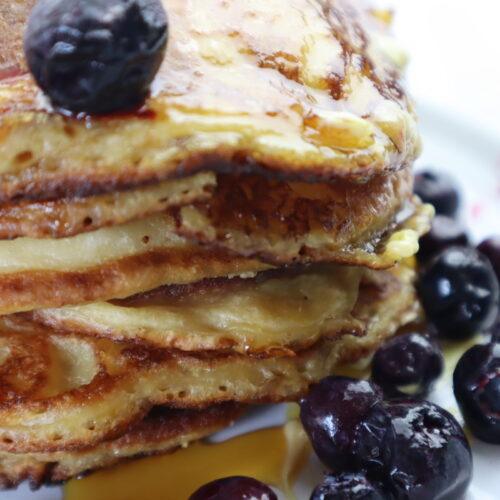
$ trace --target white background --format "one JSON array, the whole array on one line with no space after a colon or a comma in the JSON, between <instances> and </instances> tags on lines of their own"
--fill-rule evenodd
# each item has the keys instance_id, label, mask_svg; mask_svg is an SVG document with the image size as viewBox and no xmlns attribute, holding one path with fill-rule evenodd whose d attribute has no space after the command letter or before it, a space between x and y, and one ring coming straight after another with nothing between
<instances>
[{"instance_id":1,"label":"white background","mask_svg":"<svg viewBox=\"0 0 500 500\"><path fill-rule=\"evenodd\" d=\"M418 103L436 108L453 118L468 122L469 126L496 139L500 144L500 0L392 0L384 4L393 7L396 13L394 25L396 36L408 51L411 57L408 72L409 86Z\"/></svg>"}]
</instances>

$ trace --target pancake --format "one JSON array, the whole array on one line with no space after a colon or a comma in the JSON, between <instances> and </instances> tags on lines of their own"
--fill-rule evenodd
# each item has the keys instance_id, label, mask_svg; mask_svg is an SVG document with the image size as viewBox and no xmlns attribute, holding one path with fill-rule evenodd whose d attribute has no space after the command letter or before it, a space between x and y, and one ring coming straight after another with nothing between
<instances>
[{"instance_id":1,"label":"pancake","mask_svg":"<svg viewBox=\"0 0 500 500\"><path fill-rule=\"evenodd\" d=\"M215 176L207 171L185 179L171 180L131 190L87 197L65 198L48 201L25 201L0 204L0 239L11 239L19 237L44 238L58 238L71 236L109 226L121 224L140 219L164 211L168 208L180 206L209 198L216 181Z\"/></svg>"},{"instance_id":2,"label":"pancake","mask_svg":"<svg viewBox=\"0 0 500 500\"><path fill-rule=\"evenodd\" d=\"M208 408L201 411L191 410L174 410L163 407L156 407L141 421L133 425L121 436L109 441L105 441L92 448L84 450L23 454L0 452L0 489L13 488L28 480L33 490L44 484L55 484L99 468L111 466L130 458L169 452L185 446L189 443L214 433L230 425L242 412L243 408L230 404L225 404Z\"/></svg>"},{"instance_id":3,"label":"pancake","mask_svg":"<svg viewBox=\"0 0 500 500\"><path fill-rule=\"evenodd\" d=\"M183 206L174 212L180 234L206 244L215 245L246 257L253 257L277 265L288 264L294 262L316 262L320 261L349 263L378 268L388 267L400 258L411 256L418 250L417 238L429 230L432 208L421 204L412 194L413 179L411 169L389 176L379 177L365 184L338 182L331 184L286 183L264 179L258 176L243 176L236 179L231 176L218 176L217 186L214 195L205 203ZM409 228L416 230L413 234L407 233L407 248L395 260L387 246L391 237L400 238L393 233Z\"/></svg>"},{"instance_id":4,"label":"pancake","mask_svg":"<svg viewBox=\"0 0 500 500\"><path fill-rule=\"evenodd\" d=\"M221 204L222 224L215 226L207 213L190 205L181 208L176 217L178 233L202 243L230 251L241 256L251 257L276 265L295 263L324 262L334 262L368 267L374 269L386 269L396 264L401 260L417 254L419 237L429 231L435 209L430 205L421 203L415 196L392 220L385 220L387 226L383 226L374 207L367 207L366 211L371 211L367 218L374 224L366 224L362 219L355 217L352 222L349 217L337 221L333 213L330 220L337 223L334 227L317 227L318 223L330 224L331 221L322 221L320 217L308 216L307 209L299 205L294 208L296 219L291 214L288 227L286 218L279 216L279 212L266 212L249 208L241 219L238 212L223 214L223 206ZM365 210L358 205L359 212ZM313 211L314 201L310 206ZM301 228L301 220L305 224ZM353 225L359 222L359 226Z\"/></svg>"},{"instance_id":5,"label":"pancake","mask_svg":"<svg viewBox=\"0 0 500 500\"><path fill-rule=\"evenodd\" d=\"M226 251L218 249L205 249L176 235L172 219L165 215L158 215L141 220L61 239L44 239L22 238L0 241L0 314L50 307L127 297L169 283L181 284L199 281L208 277L239 275L264 270L271 267L260 262L231 255Z\"/></svg>"},{"instance_id":6,"label":"pancake","mask_svg":"<svg viewBox=\"0 0 500 500\"><path fill-rule=\"evenodd\" d=\"M299 262L335 261L358 264L378 268L394 264L394 258L381 256L386 241L410 216L422 213L416 234L409 239L407 250L397 258L409 256L416 251L416 238L428 229L430 209L412 198L412 171L407 169L391 176L380 176L364 184L355 184L339 181L329 185L274 181L258 176L241 176L204 174L176 181L168 181L147 188L90 197L43 202L25 202L0 206L0 235L8 238L25 235L32 238L67 237L98 229L104 226L123 224L166 209L168 205L178 207L170 211L176 222L175 232L187 238L212 247L216 246L246 257L253 257L277 265ZM212 196L207 190L215 188L215 182L217 186ZM58 247L54 246L54 255L58 254ZM189 205L189 198L198 202Z\"/></svg>"},{"instance_id":7,"label":"pancake","mask_svg":"<svg viewBox=\"0 0 500 500\"><path fill-rule=\"evenodd\" d=\"M328 258L332 252L349 246L361 247L377 239L390 227L398 213L411 203L413 179L411 168L392 175L381 176L364 183L351 183L340 180L330 184L313 184L273 180L257 175L231 175L208 172L185 178L109 194L44 201L23 201L0 204L0 239L9 239L17 237L60 238L128 222L170 209L179 224L179 233L206 243L229 244L240 254L260 253L277 262L288 262L307 252L300 249L307 247Z\"/></svg>"},{"instance_id":8,"label":"pancake","mask_svg":"<svg viewBox=\"0 0 500 500\"><path fill-rule=\"evenodd\" d=\"M185 284L212 277L246 275L269 269L272 264L234 254L231 238L225 244L201 246L177 234L179 228L170 215L160 214L143 219L65 238L53 239L20 238L0 241L0 314L4 314L126 297L168 284ZM274 255L292 262L323 260L364 266L376 269L387 268L416 253L418 249L418 237L429 229L433 210L430 205L421 205L417 199L408 216L403 211L400 222L396 221L382 237L358 247L348 246L339 250L310 246L301 247L300 255L288 254L286 249L287 237L277 241L282 243L272 250ZM294 244L293 253L299 248Z\"/></svg>"},{"instance_id":9,"label":"pancake","mask_svg":"<svg viewBox=\"0 0 500 500\"><path fill-rule=\"evenodd\" d=\"M322 340L305 350L277 355L257 355L194 353L149 348L129 342L113 342L103 339L58 333L23 320L17 316L4 318L0 337L4 361L0 368L0 450L17 453L57 451L90 447L121 434L131 424L143 418L152 406L163 405L180 408L202 408L221 402L257 403L295 400L306 392L309 385L334 372L335 367L346 360L353 360L376 348L383 339L393 335L398 327L415 319L419 311L413 285L414 271L401 267L390 271L379 272L373 280L370 271L363 281L370 286L371 298L357 313L367 321L364 335L355 339L350 334L334 340Z\"/></svg>"},{"instance_id":10,"label":"pancake","mask_svg":"<svg viewBox=\"0 0 500 500\"><path fill-rule=\"evenodd\" d=\"M84 334L121 341L126 340L154 347L193 351L223 351L245 353L278 353L282 351L303 349L323 338L336 338L346 333L362 334L364 325L351 315L357 300L362 269L344 266L323 265L302 269L285 271L279 270L261 273L255 279L217 278L190 285L167 286L125 300L34 311L30 316L35 320L60 332Z\"/></svg>"},{"instance_id":11,"label":"pancake","mask_svg":"<svg viewBox=\"0 0 500 500\"><path fill-rule=\"evenodd\" d=\"M1 61L0 106L0 202L12 199L48 199L95 194L125 189L153 181L188 175L201 170L236 173L253 172L294 180L327 181L341 177L365 180L375 175L395 171L411 165L421 149L413 105L403 89L402 76L405 55L388 35L388 27L364 0L235 0L229 3L216 0L163 0L170 19L170 38L164 62L152 86L151 95L143 108L134 113L99 117L72 117L54 113L26 70L20 42L32 1L4 2L0 11L0 46L9 46Z\"/></svg>"}]
</instances>

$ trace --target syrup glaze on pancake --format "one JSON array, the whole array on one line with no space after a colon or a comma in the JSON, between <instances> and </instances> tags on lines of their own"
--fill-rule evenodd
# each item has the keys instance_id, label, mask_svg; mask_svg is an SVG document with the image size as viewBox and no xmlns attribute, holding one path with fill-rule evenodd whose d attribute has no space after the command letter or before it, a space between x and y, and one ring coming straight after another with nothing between
<instances>
[{"instance_id":1,"label":"syrup glaze on pancake","mask_svg":"<svg viewBox=\"0 0 500 500\"><path fill-rule=\"evenodd\" d=\"M176 349L187 351L206 351L279 354L306 348L322 338L337 338L346 333L362 334L364 325L351 315L358 296L359 282L364 269L344 266L320 265L305 269L285 270L281 269L261 273L255 278L215 278L193 284L167 286L125 300L34 311L31 315L34 320L61 332L84 334L121 341L126 340L154 347Z\"/></svg>"},{"instance_id":2,"label":"syrup glaze on pancake","mask_svg":"<svg viewBox=\"0 0 500 500\"><path fill-rule=\"evenodd\" d=\"M164 407L154 407L144 419L130 426L123 435L108 441L104 441L92 448L84 450L25 454L0 452L0 488L14 488L24 481L29 481L31 488L35 489L44 484L48 485L58 483L99 468L110 466L130 458L169 452L185 446L189 443L214 433L232 424L243 411L243 407L231 404L222 404L199 411L193 410L175 410Z\"/></svg>"},{"instance_id":3,"label":"syrup glaze on pancake","mask_svg":"<svg viewBox=\"0 0 500 500\"><path fill-rule=\"evenodd\" d=\"M235 210L228 210L223 197L216 199L201 207L190 205L173 210L178 233L201 243L227 250L239 255L276 265L317 262L333 262L382 269L390 267L402 259L414 255L418 250L418 238L429 231L434 212L432 205L423 204L414 196L404 202L390 189L377 193L378 197L363 196L350 189L344 191L345 199L322 201L320 195L333 191L328 185L301 185L300 190L293 192L290 187L285 187L285 192L279 190L270 192L260 198L245 202L257 193L251 191L255 186L245 185L233 189L241 201L234 200ZM228 185L225 194L232 199L231 189Z\"/></svg>"},{"instance_id":4,"label":"syrup glaze on pancake","mask_svg":"<svg viewBox=\"0 0 500 500\"><path fill-rule=\"evenodd\" d=\"M360 306L359 316L369 320L365 336L357 337L346 335L336 340L324 340L303 351L282 353L278 356L258 356L221 353L192 353L150 348L132 343L118 342L75 335L66 335L46 329L16 316L3 318L1 338L3 360L20 369L15 371L8 370L0 373L0 388L10 384L8 391L0 391L0 450L16 453L48 452L88 448L122 434L129 425L143 418L153 405L166 405L181 408L200 408L227 401L243 403L273 402L296 399L304 393L310 384L334 372L335 367L345 359L355 359L376 348L383 339L392 335L398 327L415 319L418 309L413 283L415 273L404 266L390 271L377 272L374 281L368 275L364 280L377 290L365 306ZM21 360L29 364L31 359L37 359L29 371L21 367ZM34 354L32 345L42 344L35 352L49 355ZM32 380L46 381L34 386ZM370 321L373 315L378 321Z\"/></svg>"},{"instance_id":5,"label":"syrup glaze on pancake","mask_svg":"<svg viewBox=\"0 0 500 500\"><path fill-rule=\"evenodd\" d=\"M173 209L179 233L202 243L219 246L246 257L255 257L274 264L288 264L292 262L331 261L365 264L361 257L366 253L369 262L371 256L382 253L384 244L393 233L397 226L416 213L421 213L422 227L417 228L414 240L429 229L431 207L424 207L412 196L413 178L410 168L389 176L380 176L364 184L356 184L340 181L330 184L314 184L274 181L253 175L239 177L218 175L216 191L208 201Z\"/></svg>"},{"instance_id":6,"label":"syrup glaze on pancake","mask_svg":"<svg viewBox=\"0 0 500 500\"><path fill-rule=\"evenodd\" d=\"M345 177L366 179L378 173L393 171L411 165L420 148L413 107L401 86L402 54L387 33L387 27L363 0L236 0L229 2L218 0L163 0L170 19L171 32L167 53L145 108L134 114L102 117L65 117L51 112L28 74L2 79L0 86L0 200L85 195L131 187L149 181L188 175L198 170L262 172L283 177L313 181ZM20 1L3 6L2 11L6 32L0 32L0 45L13 47L5 56L4 67L24 67L19 51L25 17L32 2ZM5 22L15 17L17 22Z\"/></svg>"}]
</instances>

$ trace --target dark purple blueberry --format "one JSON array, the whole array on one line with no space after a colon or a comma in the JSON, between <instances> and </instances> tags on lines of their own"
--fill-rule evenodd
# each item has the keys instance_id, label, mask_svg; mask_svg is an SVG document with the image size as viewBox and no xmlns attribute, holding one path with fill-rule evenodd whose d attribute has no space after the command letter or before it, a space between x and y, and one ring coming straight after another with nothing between
<instances>
[{"instance_id":1,"label":"dark purple blueberry","mask_svg":"<svg viewBox=\"0 0 500 500\"><path fill-rule=\"evenodd\" d=\"M388 405L395 434L391 471L387 481L396 499L415 500L454 500L462 498L468 487L472 476L472 456L469 444L461 427L452 415L438 406L428 402L419 402L408 400Z\"/></svg>"},{"instance_id":2,"label":"dark purple blueberry","mask_svg":"<svg viewBox=\"0 0 500 500\"><path fill-rule=\"evenodd\" d=\"M24 43L27 63L34 78L56 108L77 113L99 114L130 110L141 105L148 94L149 86L157 72L163 59L168 35L167 17L160 0L38 0L29 18Z\"/></svg>"},{"instance_id":3,"label":"dark purple blueberry","mask_svg":"<svg viewBox=\"0 0 500 500\"><path fill-rule=\"evenodd\" d=\"M309 500L387 500L391 496L378 485L371 482L363 472L357 472L355 473L342 473L337 475L331 474L326 475L322 483L316 487Z\"/></svg>"},{"instance_id":4,"label":"dark purple blueberry","mask_svg":"<svg viewBox=\"0 0 500 500\"><path fill-rule=\"evenodd\" d=\"M489 259L496 274L498 279L500 280L500 236L495 236L485 240L478 246L478 250Z\"/></svg>"},{"instance_id":5,"label":"dark purple blueberry","mask_svg":"<svg viewBox=\"0 0 500 500\"><path fill-rule=\"evenodd\" d=\"M333 471L362 468L373 471L383 470L390 456L391 430L389 417L383 403L381 390L370 382L342 377L328 377L312 387L307 397L301 401L301 420L317 455Z\"/></svg>"},{"instance_id":6,"label":"dark purple blueberry","mask_svg":"<svg viewBox=\"0 0 500 500\"><path fill-rule=\"evenodd\" d=\"M420 242L420 249L418 255L420 261L425 262L441 251L453 245L463 245L465 246L469 244L469 239L466 230L462 224L458 221L449 217L441 215L437 215L433 221L431 229L428 233L421 238Z\"/></svg>"},{"instance_id":7,"label":"dark purple blueberry","mask_svg":"<svg viewBox=\"0 0 500 500\"><path fill-rule=\"evenodd\" d=\"M428 319L433 323L441 336L454 339L464 339L488 328L493 324L498 313L499 295L499 284L491 265L488 259L472 248L464 247L450 247L440 253L432 259L422 273L418 288L420 297Z\"/></svg>"},{"instance_id":8,"label":"dark purple blueberry","mask_svg":"<svg viewBox=\"0 0 500 500\"><path fill-rule=\"evenodd\" d=\"M500 342L500 311L499 314L496 319L496 320L493 325L487 332L491 334L491 340Z\"/></svg>"},{"instance_id":9,"label":"dark purple blueberry","mask_svg":"<svg viewBox=\"0 0 500 500\"><path fill-rule=\"evenodd\" d=\"M189 500L277 500L276 494L265 484L253 478L240 476L234 476L213 481L205 485L200 488L190 496Z\"/></svg>"},{"instance_id":10,"label":"dark purple blueberry","mask_svg":"<svg viewBox=\"0 0 500 500\"><path fill-rule=\"evenodd\" d=\"M484 345L477 345L468 350L460 359L454 371L453 380L454 393L467 425L475 436L484 441L491 443L500 444L500 344L495 342Z\"/></svg>"},{"instance_id":11,"label":"dark purple blueberry","mask_svg":"<svg viewBox=\"0 0 500 500\"><path fill-rule=\"evenodd\" d=\"M430 390L433 384L441 374L443 369L443 357L438 344L427 336L419 333L408 333L394 338L385 343L375 354L372 364L372 378L383 390L385 396L389 398L402 397L421 397L426 395Z\"/></svg>"},{"instance_id":12,"label":"dark purple blueberry","mask_svg":"<svg viewBox=\"0 0 500 500\"><path fill-rule=\"evenodd\" d=\"M437 214L446 215L453 218L457 213L460 203L460 198L459 191L456 185L453 181L451 177L444 173L431 170L427 170L417 174L415 177L414 191L424 202L432 204L435 208Z\"/></svg>"}]
</instances>

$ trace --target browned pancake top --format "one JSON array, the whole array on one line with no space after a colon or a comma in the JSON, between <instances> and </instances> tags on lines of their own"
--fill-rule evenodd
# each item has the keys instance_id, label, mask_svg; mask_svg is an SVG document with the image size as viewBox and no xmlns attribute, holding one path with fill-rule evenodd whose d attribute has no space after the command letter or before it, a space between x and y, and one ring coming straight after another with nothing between
<instances>
[{"instance_id":1,"label":"browned pancake top","mask_svg":"<svg viewBox=\"0 0 500 500\"><path fill-rule=\"evenodd\" d=\"M2 196L12 196L70 189L78 192L132 185L155 179L187 174L203 168L274 172L291 178L330 179L340 176L367 178L379 172L398 169L412 163L419 149L419 140L412 106L400 84L404 56L387 34L387 27L362 0L232 0L163 0L170 19L170 38L166 57L152 88L152 95L142 110L136 113L78 120L53 114L25 69L21 48L22 32L31 1L23 0L0 7L0 45L8 48L0 62L0 134L1 174L13 174L13 178L0 177Z\"/></svg>"}]
</instances>

